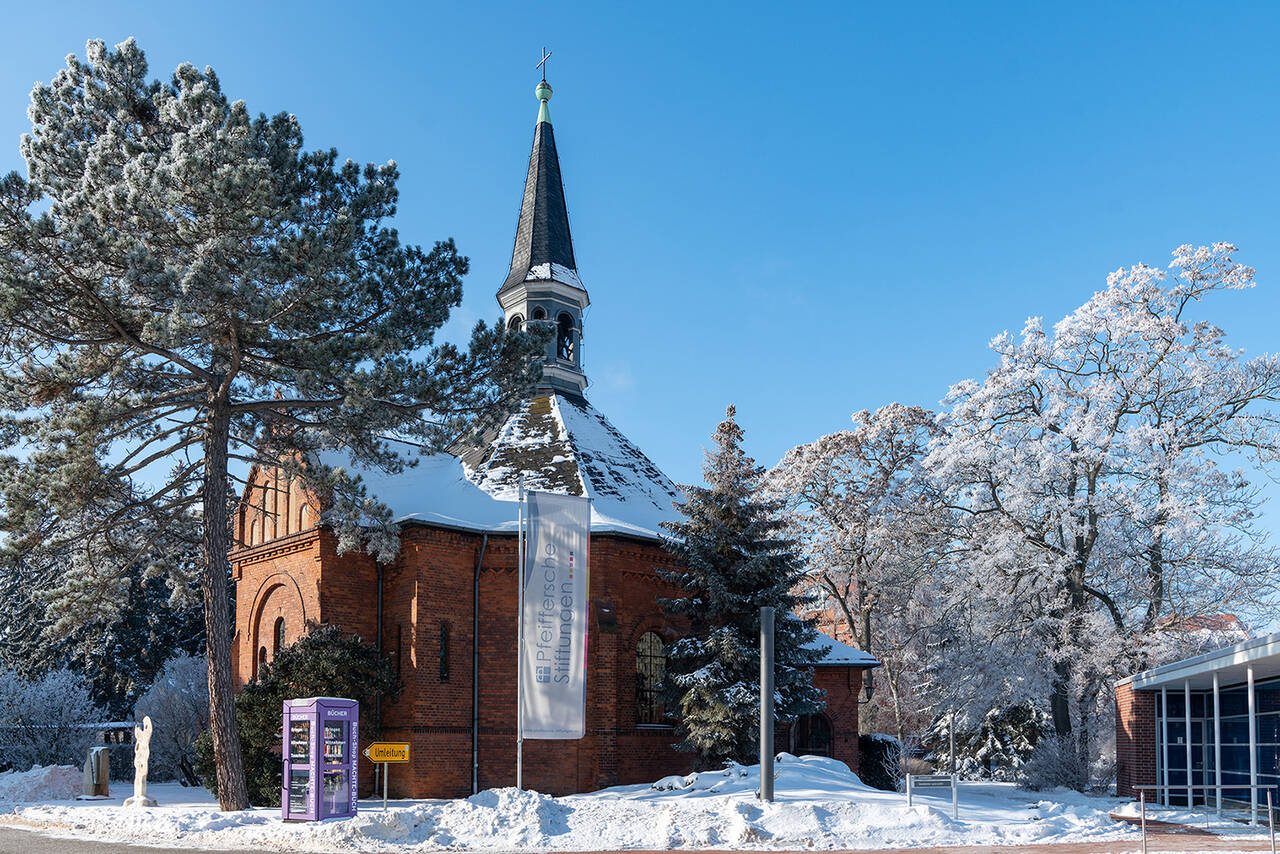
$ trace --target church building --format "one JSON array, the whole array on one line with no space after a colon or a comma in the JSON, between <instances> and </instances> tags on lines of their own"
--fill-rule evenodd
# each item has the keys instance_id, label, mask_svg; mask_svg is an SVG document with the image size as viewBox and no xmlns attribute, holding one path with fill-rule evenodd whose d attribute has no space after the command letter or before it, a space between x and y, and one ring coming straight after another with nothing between
<instances>
[{"instance_id":1,"label":"church building","mask_svg":"<svg viewBox=\"0 0 1280 854\"><path fill-rule=\"evenodd\" d=\"M536 90L539 108L509 272L496 295L507 322L514 329L530 321L551 321L557 332L547 348L540 387L497 430L455 453L422 457L401 475L359 470L371 493L392 508L400 528L401 551L386 565L364 553L338 553L336 536L323 523L322 503L270 467L253 470L236 519L239 548L231 555L237 594L235 650L238 686L252 680L259 666L304 633L307 622L333 623L378 645L392 659L404 689L399 701L380 709L384 740L411 742L413 762L389 775L394 797L453 797L516 783L517 489L522 474L527 489L591 497L586 736L574 741L525 741L524 785L541 792L562 795L690 771L692 756L673 749L676 739L658 690L665 672L664 645L678 635L657 600L676 593L658 574L676 561L661 545L659 522L676 518L677 489L646 455L589 402L582 346L588 291L579 277L549 107L552 91L544 79ZM878 664L871 655L821 636L814 660L815 684L826 692L826 710L778 732L778 749L832 756L858 769L858 708L865 670Z\"/></svg>"}]
</instances>

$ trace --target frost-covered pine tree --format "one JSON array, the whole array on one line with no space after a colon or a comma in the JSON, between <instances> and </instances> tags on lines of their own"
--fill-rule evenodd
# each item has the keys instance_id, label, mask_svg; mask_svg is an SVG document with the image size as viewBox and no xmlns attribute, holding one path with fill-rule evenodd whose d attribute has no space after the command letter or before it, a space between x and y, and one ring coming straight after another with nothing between
<instances>
[{"instance_id":1,"label":"frost-covered pine tree","mask_svg":"<svg viewBox=\"0 0 1280 854\"><path fill-rule=\"evenodd\" d=\"M806 602L797 592L806 570L793 541L783 536L782 502L761 497L761 481L764 471L742 448L743 431L735 421L735 408L731 405L712 437L716 446L705 454L704 485L683 487L687 501L677 505L685 520L666 524L666 547L681 560L681 568L663 574L685 594L664 601L667 611L688 621L687 634L667 647L668 696L672 699L682 749L697 753L699 765L710 768L726 760L751 762L758 751L760 607L775 608L775 712L781 723L823 708L823 692L813 687L811 666L818 656L810 647L816 636L813 621L794 614Z\"/></svg>"},{"instance_id":2,"label":"frost-covered pine tree","mask_svg":"<svg viewBox=\"0 0 1280 854\"><path fill-rule=\"evenodd\" d=\"M109 51L100 40L88 42L86 62L72 54L52 82L34 87L28 113L34 127L20 143L28 176L12 173L0 180L0 400L0 431L13 453L0 472L7 549L65 556L63 580L49 605L57 619L104 619L119 611L120 578L132 572L182 572L172 553L190 544L168 540L193 518L200 557L194 569L204 606L212 732L220 803L225 810L249 806L233 704L227 569L238 475L254 463L280 466L329 502L325 517L346 549L363 547L388 559L398 546L389 511L341 471L314 463L314 450L331 449L394 473L407 465L381 438L391 433L434 450L497 418L536 383L538 340L478 323L466 351L434 339L460 298L467 261L448 240L427 251L403 243L386 221L396 213L398 168L340 160L335 150L307 151L294 115L253 116L243 102L228 99L212 69L182 64L168 81L149 80L145 55L131 39Z\"/></svg>"}]
</instances>

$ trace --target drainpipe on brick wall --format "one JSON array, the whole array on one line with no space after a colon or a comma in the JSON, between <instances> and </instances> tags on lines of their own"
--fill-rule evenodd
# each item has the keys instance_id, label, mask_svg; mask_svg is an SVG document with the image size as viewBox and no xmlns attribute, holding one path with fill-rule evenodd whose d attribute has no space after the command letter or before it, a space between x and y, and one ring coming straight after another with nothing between
<instances>
[{"instance_id":1,"label":"drainpipe on brick wall","mask_svg":"<svg viewBox=\"0 0 1280 854\"><path fill-rule=\"evenodd\" d=\"M479 627L479 587L481 568L487 545L488 534L484 533L475 567L473 579L473 622L472 645L473 650L472 683L472 786L473 794L478 793L478 777L479 755L478 743L479 725L479 654L478 649Z\"/></svg>"},{"instance_id":2,"label":"drainpipe on brick wall","mask_svg":"<svg viewBox=\"0 0 1280 854\"><path fill-rule=\"evenodd\" d=\"M376 630L376 648L380 656L383 650L383 565L379 560L375 560L375 565L377 577L376 614L377 623ZM381 736L382 725L381 704L381 693L375 695L375 718L378 735Z\"/></svg>"},{"instance_id":3,"label":"drainpipe on brick wall","mask_svg":"<svg viewBox=\"0 0 1280 854\"><path fill-rule=\"evenodd\" d=\"M375 565L377 580L376 605L376 648L381 658L383 651L383 566L380 560L375 559ZM377 736L380 738L382 734L382 721L381 696L380 692L375 695L375 724ZM385 770L385 763L374 763L374 791L377 791L380 776Z\"/></svg>"}]
</instances>

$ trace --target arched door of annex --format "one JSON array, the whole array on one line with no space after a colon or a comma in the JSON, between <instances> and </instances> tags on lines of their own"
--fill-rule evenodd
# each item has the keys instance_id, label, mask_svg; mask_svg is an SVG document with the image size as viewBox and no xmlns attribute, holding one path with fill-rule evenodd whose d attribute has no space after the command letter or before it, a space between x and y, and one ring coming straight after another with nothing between
<instances>
[{"instance_id":1,"label":"arched door of annex","mask_svg":"<svg viewBox=\"0 0 1280 854\"><path fill-rule=\"evenodd\" d=\"M833 735L831 722L824 714L819 713L800 717L791 728L791 752L795 755L805 755L832 756Z\"/></svg>"},{"instance_id":2,"label":"arched door of annex","mask_svg":"<svg viewBox=\"0 0 1280 854\"><path fill-rule=\"evenodd\" d=\"M253 661L252 676L256 677L261 665L273 658L280 649L292 643L304 633L307 616L301 591L294 579L285 572L277 572L263 580L255 597L250 637Z\"/></svg>"}]
</instances>

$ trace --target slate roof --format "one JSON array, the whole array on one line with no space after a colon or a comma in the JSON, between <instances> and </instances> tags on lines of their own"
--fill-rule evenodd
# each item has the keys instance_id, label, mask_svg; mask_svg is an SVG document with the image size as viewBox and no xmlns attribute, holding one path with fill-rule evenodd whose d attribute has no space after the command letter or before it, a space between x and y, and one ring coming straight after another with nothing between
<instances>
[{"instance_id":1,"label":"slate roof","mask_svg":"<svg viewBox=\"0 0 1280 854\"><path fill-rule=\"evenodd\" d=\"M499 293L526 280L552 278L552 271L573 273L569 284L579 285L559 162L550 120L537 122L509 273Z\"/></svg>"},{"instance_id":2,"label":"slate roof","mask_svg":"<svg viewBox=\"0 0 1280 854\"><path fill-rule=\"evenodd\" d=\"M496 430L469 448L456 450L469 480L494 498L511 500L517 496L520 475L524 473L526 489L592 497L599 512L658 536L660 522L678 517L671 503L679 497L677 487L644 453L583 398L556 392L542 392L529 399Z\"/></svg>"}]
</instances>

